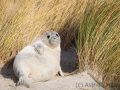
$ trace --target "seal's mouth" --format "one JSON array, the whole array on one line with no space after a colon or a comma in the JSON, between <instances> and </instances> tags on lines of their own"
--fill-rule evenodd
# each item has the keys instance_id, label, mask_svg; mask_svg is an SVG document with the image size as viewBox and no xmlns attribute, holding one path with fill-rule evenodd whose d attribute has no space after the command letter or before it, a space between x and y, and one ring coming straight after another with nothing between
<instances>
[{"instance_id":1,"label":"seal's mouth","mask_svg":"<svg viewBox=\"0 0 120 90\"><path fill-rule=\"evenodd\" d=\"M56 47L60 44L60 39L59 38L55 36L54 38L53 36L49 42L51 45L51 46Z\"/></svg>"},{"instance_id":2,"label":"seal's mouth","mask_svg":"<svg viewBox=\"0 0 120 90\"><path fill-rule=\"evenodd\" d=\"M42 42L49 47L54 48L55 48L60 45L60 38L56 37L58 38L53 37L52 38L46 41L43 39Z\"/></svg>"}]
</instances>

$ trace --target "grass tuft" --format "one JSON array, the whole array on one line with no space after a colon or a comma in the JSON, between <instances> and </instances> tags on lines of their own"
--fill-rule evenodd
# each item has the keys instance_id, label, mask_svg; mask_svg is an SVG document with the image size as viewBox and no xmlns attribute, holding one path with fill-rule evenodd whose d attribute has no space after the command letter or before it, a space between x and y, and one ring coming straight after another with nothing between
<instances>
[{"instance_id":1,"label":"grass tuft","mask_svg":"<svg viewBox=\"0 0 120 90\"><path fill-rule=\"evenodd\" d=\"M84 14L84 19L83 17L80 23L80 27L78 33L78 38L76 43L79 62L79 67L80 71L86 71L86 70L92 75L100 81L98 82L102 82L102 85L106 87L108 86L108 87L112 85L116 82L119 82L120 78L120 37L120 1L118 0L116 0L109 2L109 0L108 1L100 2L94 1L96 2L88 2ZM115 79L116 78L118 79ZM119 87L119 84L118 85Z\"/></svg>"},{"instance_id":2,"label":"grass tuft","mask_svg":"<svg viewBox=\"0 0 120 90\"><path fill-rule=\"evenodd\" d=\"M35 0L11 0L0 0L0 43L1 43L0 46L0 67L2 67L5 63L10 61L13 57L14 58L17 53L25 46L32 42L32 41L43 33L47 30L49 30L53 29L59 32L62 38L62 47L64 48L68 46L71 42L71 41L76 34L78 28L79 16L83 11L82 11L85 6L86 0L82 1L77 0L73 0L69 2L66 0ZM70 37L71 30L73 32ZM66 38L63 37L66 36Z\"/></svg>"}]
</instances>

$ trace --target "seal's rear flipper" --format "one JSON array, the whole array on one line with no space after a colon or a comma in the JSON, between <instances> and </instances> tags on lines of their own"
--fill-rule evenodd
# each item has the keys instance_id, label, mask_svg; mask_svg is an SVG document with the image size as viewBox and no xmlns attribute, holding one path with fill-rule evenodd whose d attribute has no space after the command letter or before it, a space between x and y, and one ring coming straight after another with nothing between
<instances>
[{"instance_id":1,"label":"seal's rear flipper","mask_svg":"<svg viewBox=\"0 0 120 90\"><path fill-rule=\"evenodd\" d=\"M23 85L27 87L28 89L33 81L32 79L21 73L19 73L19 81L17 83L17 87L19 85Z\"/></svg>"}]
</instances>

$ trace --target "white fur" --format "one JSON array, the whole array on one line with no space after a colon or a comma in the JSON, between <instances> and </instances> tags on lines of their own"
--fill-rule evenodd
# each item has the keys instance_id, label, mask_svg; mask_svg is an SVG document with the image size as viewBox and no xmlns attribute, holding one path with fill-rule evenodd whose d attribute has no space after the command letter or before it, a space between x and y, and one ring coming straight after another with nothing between
<instances>
[{"instance_id":1,"label":"white fur","mask_svg":"<svg viewBox=\"0 0 120 90\"><path fill-rule=\"evenodd\" d=\"M53 49L47 46L41 41L40 40L35 42L31 45L29 45L24 48L19 52L15 58L13 65L13 69L15 73L15 74L19 79L18 83L16 84L20 85L21 85L21 84L26 86L29 87L32 82L40 81L44 81L48 80L53 76L57 74L59 72L61 76L63 76L60 65L60 45L57 45L59 46ZM34 44L41 44L41 46L44 46L44 51L41 55L37 53L36 52L34 49Z\"/></svg>"}]
</instances>

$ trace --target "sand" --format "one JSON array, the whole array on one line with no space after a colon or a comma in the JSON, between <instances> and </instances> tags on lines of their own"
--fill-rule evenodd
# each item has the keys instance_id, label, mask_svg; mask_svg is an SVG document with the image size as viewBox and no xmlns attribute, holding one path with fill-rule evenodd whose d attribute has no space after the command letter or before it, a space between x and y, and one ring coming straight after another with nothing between
<instances>
[{"instance_id":1,"label":"sand","mask_svg":"<svg viewBox=\"0 0 120 90\"><path fill-rule=\"evenodd\" d=\"M16 86L16 84L18 80L15 76L13 70L11 69L9 69L11 73L9 74L5 74L1 73L0 76L0 90L106 90L100 86L99 85L88 73L87 75L87 72L80 73L78 72L71 75L70 73L76 70L77 68L77 56L75 51L72 47L68 49L68 50L60 52L62 53L61 56L61 63L62 71L63 71L65 76L63 77L59 77L61 76L57 75L50 80L45 82L38 82L32 83L31 87L29 88L24 87L26 86L19 85L21 86Z\"/></svg>"}]
</instances>

